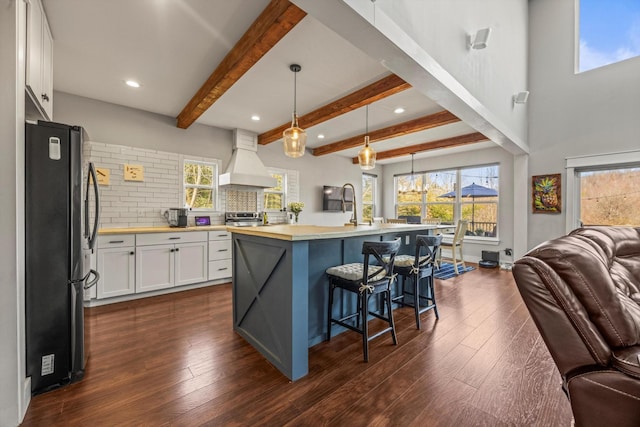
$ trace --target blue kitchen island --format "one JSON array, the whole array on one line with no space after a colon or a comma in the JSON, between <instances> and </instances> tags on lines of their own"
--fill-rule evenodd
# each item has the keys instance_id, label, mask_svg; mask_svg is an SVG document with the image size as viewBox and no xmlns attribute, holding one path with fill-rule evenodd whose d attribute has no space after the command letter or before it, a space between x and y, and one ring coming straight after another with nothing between
<instances>
[{"instance_id":1,"label":"blue kitchen island","mask_svg":"<svg viewBox=\"0 0 640 427\"><path fill-rule=\"evenodd\" d=\"M340 226L278 225L262 227L228 227L228 231L232 232L233 250L233 320L234 330L245 339L285 375L292 380L296 380L308 374L308 348L326 339L328 292L328 283L325 271L328 267L353 262L362 262L362 242L367 241L393 240L400 237L403 242L399 253L414 254L415 235L432 233L441 226L414 224L378 224L371 226ZM335 310L350 310L356 301L345 295L340 304L334 302ZM335 327L335 334L344 331L339 327Z\"/></svg>"}]
</instances>

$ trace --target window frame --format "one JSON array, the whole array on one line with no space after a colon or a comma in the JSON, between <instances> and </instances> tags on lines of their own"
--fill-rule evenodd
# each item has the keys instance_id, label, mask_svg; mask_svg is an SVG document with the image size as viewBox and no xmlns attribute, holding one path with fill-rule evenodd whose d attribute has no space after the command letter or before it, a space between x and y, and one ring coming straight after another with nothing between
<instances>
[{"instance_id":1,"label":"window frame","mask_svg":"<svg viewBox=\"0 0 640 427\"><path fill-rule=\"evenodd\" d=\"M362 188L360 200L362 201L362 219L365 220L364 213L364 207L371 205L371 221L375 217L377 201L377 197L378 177L376 174L366 173L362 173ZM364 197L364 193L365 185L364 180L367 178L372 180L372 199L371 203L365 202Z\"/></svg>"},{"instance_id":2,"label":"window frame","mask_svg":"<svg viewBox=\"0 0 640 427\"><path fill-rule=\"evenodd\" d=\"M191 158L183 157L181 160L181 169L180 173L181 183L181 206L184 206L193 211L198 212L215 212L219 211L219 161L214 159L208 160L196 160ZM213 167L212 168L212 181L211 185L201 185L189 184L185 182L185 176L184 172L186 164L193 164ZM188 188L194 188L211 190L212 194L211 198L213 207L209 208L201 208L187 207L185 201Z\"/></svg>"},{"instance_id":3,"label":"window frame","mask_svg":"<svg viewBox=\"0 0 640 427\"><path fill-rule=\"evenodd\" d=\"M627 166L632 167L636 167L640 166L640 150L633 150L629 151L582 156L568 157L565 159L566 181L566 202L565 230L567 234L573 230L580 227L580 180L579 173L590 170L618 169Z\"/></svg>"},{"instance_id":4,"label":"window frame","mask_svg":"<svg viewBox=\"0 0 640 427\"><path fill-rule=\"evenodd\" d=\"M498 193L497 200L493 201L488 201L476 198L473 203L478 204L496 204L496 226L499 226L500 208L500 163L492 163L488 164L471 165L435 170L413 172L413 176L420 176L421 187L420 191L421 195L420 201L398 203L398 178L403 177L411 176L411 173L394 174L394 212L397 217L399 214L399 206L419 205L421 211L420 216L422 220L427 214L429 206L438 206L453 205L453 226L462 216L462 210L463 206L473 204L470 200L461 197L459 190L462 186L458 184L462 182L463 170L476 169L486 167L495 167L498 181ZM446 172L450 173L455 172L456 179L454 184L456 195L451 202L436 201L430 202L427 199L427 175L439 173L440 172ZM498 241L499 231L500 227L497 227L497 231L495 236L482 236L470 235L465 237L465 239L488 241Z\"/></svg>"},{"instance_id":5,"label":"window frame","mask_svg":"<svg viewBox=\"0 0 640 427\"><path fill-rule=\"evenodd\" d=\"M271 191L271 188L265 188L263 191L262 203L263 211L268 212L281 212L287 207L288 199L288 188L289 172L284 169L266 167L267 171L270 175L282 175L282 191ZM272 209L274 208L267 209L265 204L266 194L282 194L281 202L281 207L278 209Z\"/></svg>"}]
</instances>

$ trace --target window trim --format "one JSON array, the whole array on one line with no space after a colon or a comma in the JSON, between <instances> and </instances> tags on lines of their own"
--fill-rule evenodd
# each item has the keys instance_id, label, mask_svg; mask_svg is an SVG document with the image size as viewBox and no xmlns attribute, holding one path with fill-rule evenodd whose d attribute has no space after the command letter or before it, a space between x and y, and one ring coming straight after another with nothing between
<instances>
[{"instance_id":1,"label":"window trim","mask_svg":"<svg viewBox=\"0 0 640 427\"><path fill-rule=\"evenodd\" d=\"M637 167L640 163L640 150L632 150L628 151L569 157L565 158L566 182L566 200L565 229L566 233L580 227L580 220L579 216L580 210L580 187L578 173L586 170L593 169L621 168L627 165Z\"/></svg>"},{"instance_id":2,"label":"window trim","mask_svg":"<svg viewBox=\"0 0 640 427\"><path fill-rule=\"evenodd\" d=\"M378 175L364 172L362 174L362 179L363 181L365 176L371 178L373 182L372 195L372 203L365 203L363 195L364 189L364 185L362 185L360 198L362 202L362 212L361 210L363 221L364 219L364 205L371 205L371 214L372 212L371 221L375 216L377 203L378 181Z\"/></svg>"},{"instance_id":3,"label":"window trim","mask_svg":"<svg viewBox=\"0 0 640 427\"><path fill-rule=\"evenodd\" d=\"M289 178L289 171L285 169L276 168L270 167L266 167L268 174L279 174L283 176L282 185L282 191L267 191L270 189L266 187L263 191L262 204L263 211L268 212L280 212L287 207L289 194L288 190ZM276 194L282 194L282 206L278 209L267 209L264 203L265 201L265 193Z\"/></svg>"},{"instance_id":4,"label":"window trim","mask_svg":"<svg viewBox=\"0 0 640 427\"><path fill-rule=\"evenodd\" d=\"M409 173L394 174L394 213L397 217L399 206L412 205L421 205L421 209L425 214L429 205L453 205L454 225L462 215L462 206L465 204L471 204L471 202L461 198L460 194L457 190L460 186L456 185L456 196L451 202L427 202L424 186L426 181L426 174L431 174L443 171L455 171L456 175L456 183L462 182L462 171L466 169L473 169L485 167L496 167L498 172L498 184L500 179L500 168L500 162L492 163L454 167L432 170L414 171L413 176L422 175L422 189L420 202L409 202L398 204L398 178L413 175ZM499 242L499 237L500 229L499 226L496 236L465 236L465 240L473 240L485 242ZM480 201L476 199L475 203L488 203L495 204L497 213L496 222L499 225L500 209L500 190L498 190L498 201Z\"/></svg>"},{"instance_id":5,"label":"window trim","mask_svg":"<svg viewBox=\"0 0 640 427\"><path fill-rule=\"evenodd\" d=\"M181 166L180 174L181 184L181 193L180 206L185 206L186 190L188 188L195 188L212 189L212 208L188 208L192 211L200 213L203 212L220 212L219 195L219 179L220 161L216 159L209 159L201 158L197 160L191 157L181 156L180 162ZM186 163L193 164L197 164L210 166L214 169L212 174L213 180L211 186L185 184L184 168Z\"/></svg>"}]
</instances>

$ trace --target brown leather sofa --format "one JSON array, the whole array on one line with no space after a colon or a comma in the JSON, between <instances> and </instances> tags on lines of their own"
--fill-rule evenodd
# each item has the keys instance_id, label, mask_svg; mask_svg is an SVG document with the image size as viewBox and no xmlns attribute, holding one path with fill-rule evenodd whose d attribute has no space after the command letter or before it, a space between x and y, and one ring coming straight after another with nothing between
<instances>
[{"instance_id":1,"label":"brown leather sofa","mask_svg":"<svg viewBox=\"0 0 640 427\"><path fill-rule=\"evenodd\" d=\"M553 358L563 380L563 389L569 398L576 426L640 426L640 228L599 226L578 229L565 236L541 244L515 263L513 272L519 291Z\"/></svg>"}]
</instances>

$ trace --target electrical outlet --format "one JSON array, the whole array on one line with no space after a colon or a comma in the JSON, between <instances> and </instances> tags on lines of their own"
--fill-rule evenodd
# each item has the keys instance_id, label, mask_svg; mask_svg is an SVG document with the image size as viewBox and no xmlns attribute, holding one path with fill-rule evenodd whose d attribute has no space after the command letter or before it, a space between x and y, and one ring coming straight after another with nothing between
<instances>
[{"instance_id":1,"label":"electrical outlet","mask_svg":"<svg viewBox=\"0 0 640 427\"><path fill-rule=\"evenodd\" d=\"M410 244L410 235L406 235L405 238L405 244L408 245Z\"/></svg>"}]
</instances>

